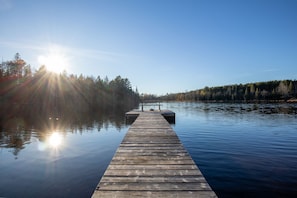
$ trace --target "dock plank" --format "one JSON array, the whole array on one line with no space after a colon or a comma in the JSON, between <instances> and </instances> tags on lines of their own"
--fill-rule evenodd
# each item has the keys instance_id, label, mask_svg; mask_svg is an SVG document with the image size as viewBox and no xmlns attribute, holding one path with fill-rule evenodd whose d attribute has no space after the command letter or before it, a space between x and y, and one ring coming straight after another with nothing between
<instances>
[{"instance_id":1,"label":"dock plank","mask_svg":"<svg viewBox=\"0 0 297 198\"><path fill-rule=\"evenodd\" d=\"M217 197L188 153L180 141L178 137L168 122L163 117L159 112L139 112L139 116L130 127L127 133L115 154L92 196L93 198L102 197L184 197ZM135 115L134 111L131 115Z\"/></svg>"},{"instance_id":2,"label":"dock plank","mask_svg":"<svg viewBox=\"0 0 297 198\"><path fill-rule=\"evenodd\" d=\"M152 197L157 198L161 197L172 198L181 198L179 197L186 198L194 198L192 197L199 198L215 198L217 197L215 193L214 192L204 191L194 191L100 191L100 195L97 197L108 198L125 198L138 197L147 198Z\"/></svg>"},{"instance_id":3,"label":"dock plank","mask_svg":"<svg viewBox=\"0 0 297 198\"><path fill-rule=\"evenodd\" d=\"M193 182L191 183L198 182L205 182L205 180L203 176L202 175L198 176L194 175L196 176L179 176L181 177L175 176L165 176L167 177L161 176L150 177L142 176L129 177L123 176L119 176L115 177L111 176L106 176L103 178L102 178L101 182L128 182L126 183L135 182L144 182L142 183L149 182L154 182L161 183L159 182L176 183L180 183Z\"/></svg>"}]
</instances>

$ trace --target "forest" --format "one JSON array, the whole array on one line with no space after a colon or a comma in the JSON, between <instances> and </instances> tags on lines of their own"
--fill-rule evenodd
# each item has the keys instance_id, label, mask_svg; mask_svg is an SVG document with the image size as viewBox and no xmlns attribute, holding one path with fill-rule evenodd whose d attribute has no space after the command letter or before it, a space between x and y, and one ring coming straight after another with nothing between
<instances>
[{"instance_id":1,"label":"forest","mask_svg":"<svg viewBox=\"0 0 297 198\"><path fill-rule=\"evenodd\" d=\"M57 120L62 118L74 121L78 121L83 118L93 115L98 117L104 114L114 112L124 112L132 108L136 107L139 103L140 98L137 90L133 91L130 81L126 78L118 76L114 79L110 80L106 77L103 79L99 76L96 78L88 76L68 74L65 72L59 74L47 71L46 66L41 66L37 71L32 71L31 66L24 61L17 52L13 60L3 61L0 65L0 122L4 123L5 119L9 119L13 117L22 117L26 119L42 120L55 119Z\"/></svg>"},{"instance_id":2,"label":"forest","mask_svg":"<svg viewBox=\"0 0 297 198\"><path fill-rule=\"evenodd\" d=\"M160 100L169 101L193 101L216 102L297 102L296 98L297 96L297 80L277 80L275 81L259 82L255 83L228 85L224 86L212 87L207 87L198 90L181 93L168 94L159 98Z\"/></svg>"}]
</instances>

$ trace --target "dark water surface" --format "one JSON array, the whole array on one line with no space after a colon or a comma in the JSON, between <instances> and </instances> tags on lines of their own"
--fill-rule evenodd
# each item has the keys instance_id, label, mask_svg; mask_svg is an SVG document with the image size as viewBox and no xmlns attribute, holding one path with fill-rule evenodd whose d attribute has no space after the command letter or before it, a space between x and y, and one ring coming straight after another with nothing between
<instances>
[{"instance_id":1,"label":"dark water surface","mask_svg":"<svg viewBox=\"0 0 297 198\"><path fill-rule=\"evenodd\" d=\"M213 189L219 197L297 197L297 122L296 105L278 104L216 104L194 103L164 103L161 108L176 111L176 124L172 125L174 129ZM90 197L128 129L124 122L124 115L120 115L116 123L113 117L103 122L96 121L78 126L58 127L53 127L46 129L23 128L18 119L11 121L10 128L0 126L0 197Z\"/></svg>"},{"instance_id":2,"label":"dark water surface","mask_svg":"<svg viewBox=\"0 0 297 198\"><path fill-rule=\"evenodd\" d=\"M219 197L297 197L297 123L296 106L278 105L228 104L176 103L174 104L168 104L167 108L176 110L177 116L175 130L210 184Z\"/></svg>"}]
</instances>

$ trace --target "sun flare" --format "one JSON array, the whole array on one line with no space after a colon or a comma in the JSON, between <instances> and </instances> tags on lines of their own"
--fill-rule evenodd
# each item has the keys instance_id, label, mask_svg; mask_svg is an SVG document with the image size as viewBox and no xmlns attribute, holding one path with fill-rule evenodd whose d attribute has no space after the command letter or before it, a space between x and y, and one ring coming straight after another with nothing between
<instances>
[{"instance_id":1,"label":"sun flare","mask_svg":"<svg viewBox=\"0 0 297 198\"><path fill-rule=\"evenodd\" d=\"M62 143L62 137L59 133L55 132L53 132L49 137L48 142L51 147L55 148L59 147Z\"/></svg>"},{"instance_id":2,"label":"sun flare","mask_svg":"<svg viewBox=\"0 0 297 198\"><path fill-rule=\"evenodd\" d=\"M69 65L69 60L62 48L57 46L51 46L49 48L45 54L41 55L38 56L38 61L40 65L44 65L47 69L49 71L57 73L61 73L66 70Z\"/></svg>"}]
</instances>

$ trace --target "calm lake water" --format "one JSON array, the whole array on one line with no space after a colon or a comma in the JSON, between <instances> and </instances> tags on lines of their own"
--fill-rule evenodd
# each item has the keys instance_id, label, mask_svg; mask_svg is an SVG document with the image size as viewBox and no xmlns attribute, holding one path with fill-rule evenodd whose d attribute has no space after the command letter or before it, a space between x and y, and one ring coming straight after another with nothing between
<instances>
[{"instance_id":1,"label":"calm lake water","mask_svg":"<svg viewBox=\"0 0 297 198\"><path fill-rule=\"evenodd\" d=\"M211 186L219 197L297 197L297 104L217 104L195 103L163 103L161 109L169 109L176 112L176 124L172 126ZM113 118L103 121L96 121L84 125L59 128L59 124L48 129L38 130L33 128L27 129L21 128L18 121L11 121L17 125L13 128L0 127L0 197L90 197L127 131L129 126L125 125L124 114L115 122ZM53 121L58 124L61 121Z\"/></svg>"}]
</instances>

